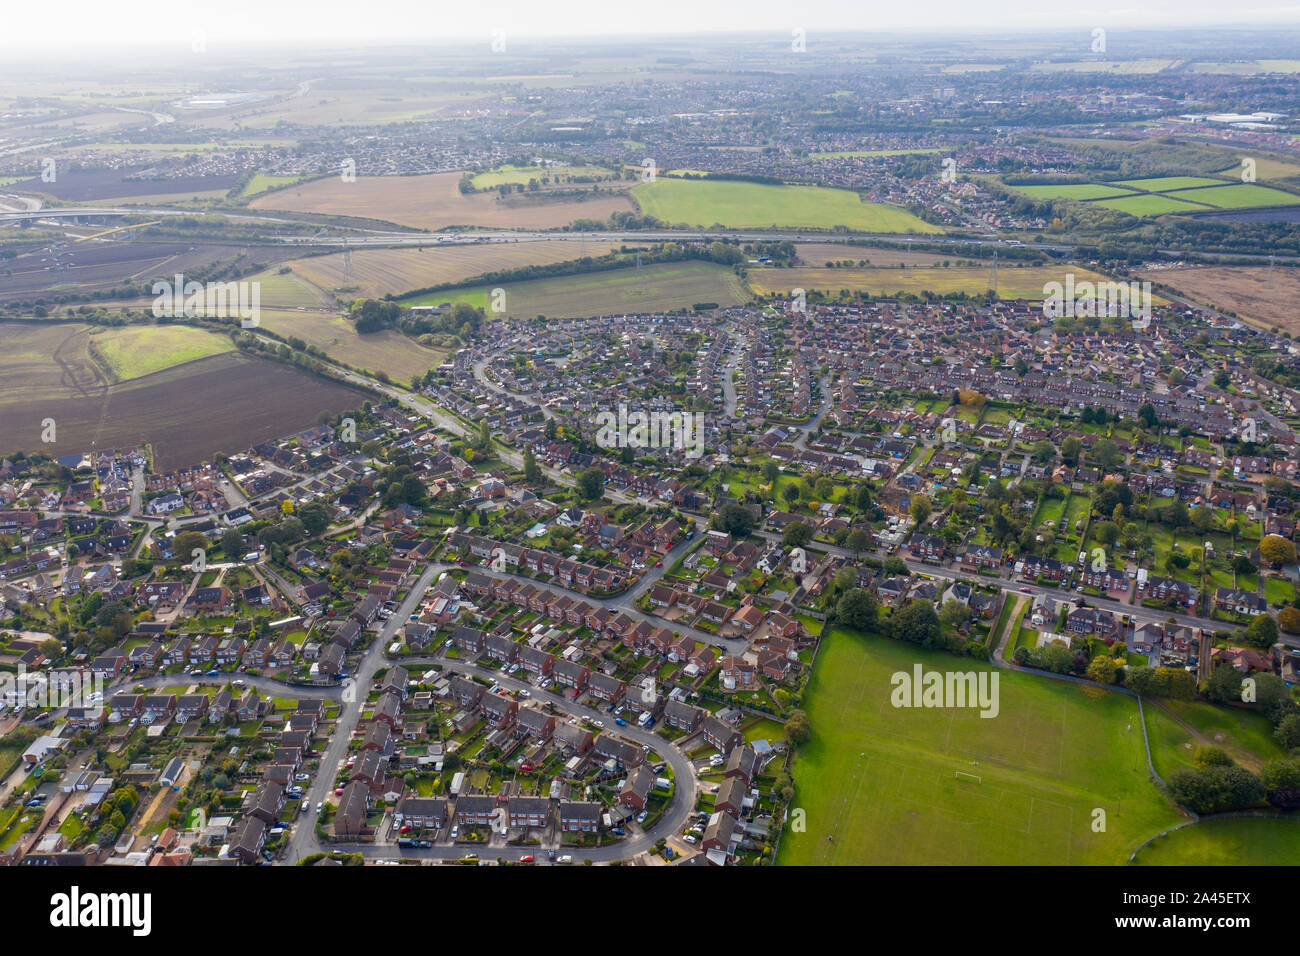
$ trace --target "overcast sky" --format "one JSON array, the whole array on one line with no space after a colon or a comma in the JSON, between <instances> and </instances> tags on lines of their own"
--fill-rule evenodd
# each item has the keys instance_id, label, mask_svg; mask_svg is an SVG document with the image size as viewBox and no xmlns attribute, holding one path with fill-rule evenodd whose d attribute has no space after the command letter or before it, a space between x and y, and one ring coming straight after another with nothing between
<instances>
[{"instance_id":1,"label":"overcast sky","mask_svg":"<svg viewBox=\"0 0 1300 956\"><path fill-rule=\"evenodd\" d=\"M106 50L138 45L188 46L200 31L210 43L321 41L429 40L489 37L494 30L504 30L507 37L649 35L719 32L776 32L786 36L797 26L806 30L811 43L817 31L954 30L984 32L1081 28L1189 27L1222 24L1300 24L1300 3L1295 0L1245 0L1240 5L1219 0L1089 0L1055 3L1038 0L923 0L919 3L873 0L744 0L658 0L651 2L596 0L529 0L525 2L419 0L83 0L11 0L0 17L0 48L12 53L90 45Z\"/></svg>"}]
</instances>

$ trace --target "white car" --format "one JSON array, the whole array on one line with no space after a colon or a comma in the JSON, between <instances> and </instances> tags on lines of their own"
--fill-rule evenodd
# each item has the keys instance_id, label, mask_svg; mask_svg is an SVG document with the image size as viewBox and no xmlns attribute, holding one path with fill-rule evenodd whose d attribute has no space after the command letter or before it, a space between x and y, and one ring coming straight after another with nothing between
<instances>
[{"instance_id":1,"label":"white car","mask_svg":"<svg viewBox=\"0 0 1300 956\"><path fill-rule=\"evenodd\" d=\"M604 728L604 721L600 719L596 719L592 721L595 726L602 729Z\"/></svg>"}]
</instances>

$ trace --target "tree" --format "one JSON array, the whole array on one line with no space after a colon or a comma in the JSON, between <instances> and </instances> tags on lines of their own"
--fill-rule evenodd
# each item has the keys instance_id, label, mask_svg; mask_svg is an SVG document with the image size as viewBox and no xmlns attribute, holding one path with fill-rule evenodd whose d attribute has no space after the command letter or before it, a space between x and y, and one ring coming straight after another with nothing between
<instances>
[{"instance_id":1,"label":"tree","mask_svg":"<svg viewBox=\"0 0 1300 956\"><path fill-rule=\"evenodd\" d=\"M1205 692L1207 697L1212 701L1219 703L1240 702L1242 698L1242 675L1236 668L1228 664L1223 663L1214 668L1207 682Z\"/></svg>"},{"instance_id":2,"label":"tree","mask_svg":"<svg viewBox=\"0 0 1300 956\"><path fill-rule=\"evenodd\" d=\"M1031 454L1034 460L1040 464L1045 464L1051 461L1055 455L1056 451L1055 447L1049 440L1041 440L1034 443L1031 450Z\"/></svg>"},{"instance_id":3,"label":"tree","mask_svg":"<svg viewBox=\"0 0 1300 956\"><path fill-rule=\"evenodd\" d=\"M316 500L298 508L297 517L302 523L306 532L312 536L319 535L327 529L330 523L330 514L324 505Z\"/></svg>"},{"instance_id":4,"label":"tree","mask_svg":"<svg viewBox=\"0 0 1300 956\"><path fill-rule=\"evenodd\" d=\"M847 537L846 542L847 547L856 555L867 549L870 545L871 541L871 535L864 529L856 528L851 531ZM1297 616L1300 617L1300 609L1292 609L1297 611Z\"/></svg>"},{"instance_id":5,"label":"tree","mask_svg":"<svg viewBox=\"0 0 1300 956\"><path fill-rule=\"evenodd\" d=\"M236 528L231 527L224 532L221 538L221 549L229 560L236 561L240 559L244 552L245 544L243 536Z\"/></svg>"},{"instance_id":6,"label":"tree","mask_svg":"<svg viewBox=\"0 0 1300 956\"><path fill-rule=\"evenodd\" d=\"M1061 442L1061 455L1063 460L1072 466L1077 464L1078 458L1083 446L1081 440L1075 436L1068 436Z\"/></svg>"},{"instance_id":7,"label":"tree","mask_svg":"<svg viewBox=\"0 0 1300 956\"><path fill-rule=\"evenodd\" d=\"M1109 439L1101 438L1094 443L1091 453L1092 457L1104 471L1113 468L1122 460L1123 456L1114 442Z\"/></svg>"},{"instance_id":8,"label":"tree","mask_svg":"<svg viewBox=\"0 0 1300 956\"><path fill-rule=\"evenodd\" d=\"M1200 505L1191 510L1191 522L1198 530L1203 533L1209 530L1213 526L1214 516L1213 511L1208 505Z\"/></svg>"},{"instance_id":9,"label":"tree","mask_svg":"<svg viewBox=\"0 0 1300 956\"><path fill-rule=\"evenodd\" d=\"M754 525L754 516L748 508L734 502L725 506L713 516L711 523L714 529L727 532L734 538L742 538L747 536L752 532Z\"/></svg>"},{"instance_id":10,"label":"tree","mask_svg":"<svg viewBox=\"0 0 1300 956\"><path fill-rule=\"evenodd\" d=\"M1153 693L1155 673L1155 668L1147 665L1139 665L1139 666L1127 668L1124 675L1124 685L1139 695L1149 695Z\"/></svg>"},{"instance_id":11,"label":"tree","mask_svg":"<svg viewBox=\"0 0 1300 956\"><path fill-rule=\"evenodd\" d=\"M933 603L920 599L915 599L892 615L890 622L891 637L928 648L939 648L943 642L942 627Z\"/></svg>"},{"instance_id":12,"label":"tree","mask_svg":"<svg viewBox=\"0 0 1300 956\"><path fill-rule=\"evenodd\" d=\"M792 481L785 486L782 490L781 495L788 505L793 506L799 499L801 495L801 491L797 482Z\"/></svg>"},{"instance_id":13,"label":"tree","mask_svg":"<svg viewBox=\"0 0 1300 956\"><path fill-rule=\"evenodd\" d=\"M871 486L868 483L864 482L858 486L855 501L855 506L860 510L865 510L871 507L873 499Z\"/></svg>"},{"instance_id":14,"label":"tree","mask_svg":"<svg viewBox=\"0 0 1300 956\"><path fill-rule=\"evenodd\" d=\"M870 630L876 625L878 618L878 606L871 593L861 588L852 588L840 598L835 609L837 618L847 626L862 631Z\"/></svg>"},{"instance_id":15,"label":"tree","mask_svg":"<svg viewBox=\"0 0 1300 956\"><path fill-rule=\"evenodd\" d=\"M1040 661L1042 667L1054 673L1065 674L1074 668L1074 655L1064 642L1053 640L1046 644L1040 651Z\"/></svg>"},{"instance_id":16,"label":"tree","mask_svg":"<svg viewBox=\"0 0 1300 956\"><path fill-rule=\"evenodd\" d=\"M821 475L814 484L814 489L817 496L824 501L830 501L834 496L835 486L833 481L828 477Z\"/></svg>"},{"instance_id":17,"label":"tree","mask_svg":"<svg viewBox=\"0 0 1300 956\"><path fill-rule=\"evenodd\" d=\"M1120 669L1119 663L1114 657L1104 654L1099 654L1090 661L1086 670L1086 677L1100 684L1112 684L1116 682Z\"/></svg>"},{"instance_id":18,"label":"tree","mask_svg":"<svg viewBox=\"0 0 1300 956\"><path fill-rule=\"evenodd\" d=\"M524 480L530 484L536 484L540 481L542 474L540 467L537 462L535 455L531 447L526 447L523 458L523 470Z\"/></svg>"},{"instance_id":19,"label":"tree","mask_svg":"<svg viewBox=\"0 0 1300 956\"><path fill-rule=\"evenodd\" d=\"M1104 548L1113 548L1119 536L1119 528L1113 521L1103 520L1095 523L1092 527L1093 536Z\"/></svg>"},{"instance_id":20,"label":"tree","mask_svg":"<svg viewBox=\"0 0 1300 956\"><path fill-rule=\"evenodd\" d=\"M1288 633L1293 634L1300 633L1300 609L1291 605L1287 605L1279 610L1277 617L1277 623L1280 629Z\"/></svg>"},{"instance_id":21,"label":"tree","mask_svg":"<svg viewBox=\"0 0 1300 956\"><path fill-rule=\"evenodd\" d=\"M177 534L174 539L174 552L177 558L186 562L190 561L192 553L196 550L206 551L208 546L208 540L199 532L187 530Z\"/></svg>"},{"instance_id":22,"label":"tree","mask_svg":"<svg viewBox=\"0 0 1300 956\"><path fill-rule=\"evenodd\" d=\"M926 495L916 495L912 500L909 510L911 515L918 525L923 524L930 516L933 510L933 506L931 501Z\"/></svg>"},{"instance_id":23,"label":"tree","mask_svg":"<svg viewBox=\"0 0 1300 956\"><path fill-rule=\"evenodd\" d=\"M787 547L802 547L808 544L813 538L813 528L804 521L793 521L788 524L784 530L782 537L782 544Z\"/></svg>"},{"instance_id":24,"label":"tree","mask_svg":"<svg viewBox=\"0 0 1300 956\"><path fill-rule=\"evenodd\" d=\"M1285 717L1277 726L1274 733L1282 747L1289 751L1300 749L1300 714L1292 714Z\"/></svg>"},{"instance_id":25,"label":"tree","mask_svg":"<svg viewBox=\"0 0 1300 956\"><path fill-rule=\"evenodd\" d=\"M1300 807L1300 760L1291 759L1269 761L1261 768L1260 781L1266 792L1266 799L1270 805L1285 811L1292 811Z\"/></svg>"},{"instance_id":26,"label":"tree","mask_svg":"<svg viewBox=\"0 0 1300 956\"><path fill-rule=\"evenodd\" d=\"M1273 567L1277 567L1283 564L1296 562L1296 548L1293 542L1279 535L1269 533L1260 542L1259 548L1261 559Z\"/></svg>"},{"instance_id":27,"label":"tree","mask_svg":"<svg viewBox=\"0 0 1300 956\"><path fill-rule=\"evenodd\" d=\"M599 468L593 467L580 472L577 478L577 489L579 494L583 499L593 501L599 499L603 494L605 475Z\"/></svg>"},{"instance_id":28,"label":"tree","mask_svg":"<svg viewBox=\"0 0 1300 956\"><path fill-rule=\"evenodd\" d=\"M1230 811L1252 806L1260 802L1266 793L1259 779L1245 769L1235 766L1211 766L1197 769L1181 768L1169 775L1168 783L1171 794L1178 803L1196 813L1210 813Z\"/></svg>"},{"instance_id":29,"label":"tree","mask_svg":"<svg viewBox=\"0 0 1300 956\"><path fill-rule=\"evenodd\" d=\"M956 628L970 620L970 609L960 601L954 598L950 598L943 603L938 613L941 624L951 628Z\"/></svg>"},{"instance_id":30,"label":"tree","mask_svg":"<svg viewBox=\"0 0 1300 956\"><path fill-rule=\"evenodd\" d=\"M1253 619L1243 633L1247 641L1255 646L1262 648L1271 648L1278 640L1278 629L1275 621L1269 614L1260 614Z\"/></svg>"},{"instance_id":31,"label":"tree","mask_svg":"<svg viewBox=\"0 0 1300 956\"><path fill-rule=\"evenodd\" d=\"M785 726L787 739L797 746L805 743L812 737L812 729L806 714L800 710L794 710L787 720Z\"/></svg>"},{"instance_id":32,"label":"tree","mask_svg":"<svg viewBox=\"0 0 1300 956\"><path fill-rule=\"evenodd\" d=\"M768 484L774 486L780 476L781 470L779 466L773 460L768 460L763 465L761 470L764 477Z\"/></svg>"}]
</instances>

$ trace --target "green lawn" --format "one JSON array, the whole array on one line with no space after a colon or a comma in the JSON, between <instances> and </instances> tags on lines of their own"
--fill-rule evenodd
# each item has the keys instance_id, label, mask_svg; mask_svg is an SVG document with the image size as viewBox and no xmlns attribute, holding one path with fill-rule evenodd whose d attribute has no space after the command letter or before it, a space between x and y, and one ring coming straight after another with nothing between
<instances>
[{"instance_id":1,"label":"green lawn","mask_svg":"<svg viewBox=\"0 0 1300 956\"><path fill-rule=\"evenodd\" d=\"M1282 758L1287 756L1274 736L1272 726L1263 714L1240 707L1219 706L1202 701L1182 701L1166 699L1161 701L1165 708L1201 734L1212 744L1224 748L1240 763L1256 770L1262 761ZM1186 763L1191 761L1192 749L1180 745L1191 741L1191 735L1184 729L1175 725L1176 736L1180 743L1179 753ZM1153 758L1162 777L1167 771L1153 740ZM1152 710L1159 710L1153 705L1147 708L1149 721ZM1161 713L1164 720L1170 719Z\"/></svg>"},{"instance_id":2,"label":"green lawn","mask_svg":"<svg viewBox=\"0 0 1300 956\"><path fill-rule=\"evenodd\" d=\"M1132 195L1132 191L1105 184L1059 184L1055 185L1020 185L1008 187L1035 199L1053 199L1088 200L1112 198Z\"/></svg>"},{"instance_id":3,"label":"green lawn","mask_svg":"<svg viewBox=\"0 0 1300 956\"><path fill-rule=\"evenodd\" d=\"M1134 862L1138 865L1165 866L1186 865L1247 866L1292 865L1300 856L1300 819L1247 818L1211 820L1181 829L1159 838L1140 852Z\"/></svg>"},{"instance_id":4,"label":"green lawn","mask_svg":"<svg viewBox=\"0 0 1300 956\"><path fill-rule=\"evenodd\" d=\"M518 184L527 185L530 180L537 180L540 184L543 179L549 179L553 183L559 183L575 176L600 180L607 180L616 176L615 171L607 168L587 165L553 167L531 166L526 167L506 165L475 175L472 180L473 188L479 190L493 189L504 184Z\"/></svg>"},{"instance_id":5,"label":"green lawn","mask_svg":"<svg viewBox=\"0 0 1300 956\"><path fill-rule=\"evenodd\" d=\"M806 811L807 832L784 834L780 864L1120 864L1146 838L1181 818L1149 779L1135 700L1123 695L1072 686L1030 674L1000 671L1000 714L994 719L981 718L975 709L895 709L890 702L890 675L919 662L933 670L989 670L988 666L876 637L857 637L838 630L827 636L804 699L814 738L800 750L793 769L797 792L793 805ZM1092 831L1094 807L1107 811L1106 832ZM980 776L981 782L956 778L957 771Z\"/></svg>"},{"instance_id":6,"label":"green lawn","mask_svg":"<svg viewBox=\"0 0 1300 956\"><path fill-rule=\"evenodd\" d=\"M717 180L691 180L659 178L634 187L631 194L644 213L672 224L681 223L704 227L719 223L729 228L749 229L782 226L830 229L838 225L861 231L935 233L944 231L900 208L880 203L863 202L854 191L812 186L773 185Z\"/></svg>"},{"instance_id":7,"label":"green lawn","mask_svg":"<svg viewBox=\"0 0 1300 956\"><path fill-rule=\"evenodd\" d=\"M1204 210L1208 207L1160 195L1143 195L1101 200L1097 201L1096 205L1127 213L1137 217L1160 215L1168 213Z\"/></svg>"},{"instance_id":8,"label":"green lawn","mask_svg":"<svg viewBox=\"0 0 1300 956\"><path fill-rule=\"evenodd\" d=\"M188 362L233 350L234 346L228 337L189 327L139 325L94 332L90 340L91 350L112 381L117 382L135 378Z\"/></svg>"},{"instance_id":9,"label":"green lawn","mask_svg":"<svg viewBox=\"0 0 1300 956\"><path fill-rule=\"evenodd\" d=\"M1145 192L1159 192L1205 186L1225 185L1223 180L1190 176L1167 176L1114 182L1108 185L1128 187Z\"/></svg>"},{"instance_id":10,"label":"green lawn","mask_svg":"<svg viewBox=\"0 0 1300 956\"><path fill-rule=\"evenodd\" d=\"M294 184L308 177L293 175L277 175L258 173L252 177L241 193L239 198L248 199L274 188Z\"/></svg>"},{"instance_id":11,"label":"green lawn","mask_svg":"<svg viewBox=\"0 0 1300 956\"><path fill-rule=\"evenodd\" d=\"M1217 208L1232 209L1293 205L1300 202L1300 196L1281 190L1254 184L1239 183L1237 184L1182 190L1169 194L1171 198L1185 199L1210 205Z\"/></svg>"}]
</instances>

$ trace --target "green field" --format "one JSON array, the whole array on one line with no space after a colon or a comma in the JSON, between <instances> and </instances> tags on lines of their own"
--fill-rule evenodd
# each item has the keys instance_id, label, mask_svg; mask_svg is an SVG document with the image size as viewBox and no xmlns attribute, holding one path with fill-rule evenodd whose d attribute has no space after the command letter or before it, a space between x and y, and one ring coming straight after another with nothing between
<instances>
[{"instance_id":1,"label":"green field","mask_svg":"<svg viewBox=\"0 0 1300 956\"><path fill-rule=\"evenodd\" d=\"M1211 866L1251 866L1294 865L1300 858L1300 819L1260 818L1210 820L1180 829L1157 839L1139 852L1134 862L1138 865L1164 866L1206 865Z\"/></svg>"},{"instance_id":2,"label":"green field","mask_svg":"<svg viewBox=\"0 0 1300 956\"><path fill-rule=\"evenodd\" d=\"M235 347L228 337L199 329L180 326L128 326L91 333L90 349L111 382L118 382L146 375L188 362L231 351Z\"/></svg>"},{"instance_id":3,"label":"green field","mask_svg":"<svg viewBox=\"0 0 1300 956\"><path fill-rule=\"evenodd\" d=\"M1137 217L1159 215L1176 212L1203 211L1208 207L1157 194L1145 194L1135 196L1096 201L1096 205L1131 214Z\"/></svg>"},{"instance_id":4,"label":"green field","mask_svg":"<svg viewBox=\"0 0 1300 956\"><path fill-rule=\"evenodd\" d=\"M540 184L543 179L549 179L552 184L560 184L574 176L608 179L615 176L615 171L605 168L587 165L581 166L543 167L539 166L503 166L474 176L471 182L473 188L479 190L492 189L504 184L517 184L526 185L535 178Z\"/></svg>"},{"instance_id":5,"label":"green field","mask_svg":"<svg viewBox=\"0 0 1300 956\"><path fill-rule=\"evenodd\" d=\"M681 223L707 228L716 223L728 228L754 229L778 226L830 229L838 225L857 231L939 233L942 229L923 221L900 208L878 203L864 202L853 191L811 186L770 185L742 182L661 178L635 187L630 193L644 213L672 224Z\"/></svg>"},{"instance_id":6,"label":"green field","mask_svg":"<svg viewBox=\"0 0 1300 956\"><path fill-rule=\"evenodd\" d=\"M751 298L749 292L732 270L711 263L681 262L644 266L640 273L632 268L503 284L505 309L500 316L530 318L540 315L551 317L579 317L688 308L698 303L713 302L723 306L739 304ZM436 305L449 302L465 301L490 310L492 286L467 286L403 300L402 305Z\"/></svg>"},{"instance_id":7,"label":"green field","mask_svg":"<svg viewBox=\"0 0 1300 956\"><path fill-rule=\"evenodd\" d=\"M1167 194L1170 198L1182 198L1206 204L1220 209L1240 209L1300 204L1300 196L1280 190L1254 184L1239 183L1237 184L1174 191Z\"/></svg>"},{"instance_id":8,"label":"green field","mask_svg":"<svg viewBox=\"0 0 1300 956\"><path fill-rule=\"evenodd\" d=\"M1132 196L1132 191L1103 184L1020 185L1008 187L1035 199L1068 199L1078 201Z\"/></svg>"},{"instance_id":9,"label":"green field","mask_svg":"<svg viewBox=\"0 0 1300 956\"><path fill-rule=\"evenodd\" d=\"M785 832L778 862L789 864L1121 864L1142 841L1182 818L1149 779L1136 701L1124 695L1068 685L1031 674L1000 670L1000 715L981 719L975 709L894 709L890 702L890 675L920 662L929 670L989 670L988 666L876 637L860 638L836 629L822 646L804 701L814 736L801 750L792 768L797 792L792 806L805 810L807 832ZM1106 810L1106 832L1092 831L1094 807ZM958 771L980 777L979 781L955 777Z\"/></svg>"},{"instance_id":10,"label":"green field","mask_svg":"<svg viewBox=\"0 0 1300 956\"><path fill-rule=\"evenodd\" d=\"M307 177L291 175L273 175L258 173L252 177L241 193L239 198L250 198L277 187L290 185L301 181Z\"/></svg>"},{"instance_id":11,"label":"green field","mask_svg":"<svg viewBox=\"0 0 1300 956\"><path fill-rule=\"evenodd\" d=\"M1162 192L1204 186L1226 185L1222 180L1191 176L1169 176L1121 181L1117 181L1108 185L1129 187L1142 192Z\"/></svg>"},{"instance_id":12,"label":"green field","mask_svg":"<svg viewBox=\"0 0 1300 956\"><path fill-rule=\"evenodd\" d=\"M1242 708L1217 706L1203 701L1182 701L1167 699L1150 703L1146 709L1149 731L1152 736L1152 755L1158 772L1163 776L1182 765L1192 766L1195 748L1199 743L1217 746L1226 750L1237 763L1257 772L1263 761L1285 758L1285 752L1274 736L1272 726L1263 714ZM1198 734L1196 738L1176 721L1181 721Z\"/></svg>"}]
</instances>

